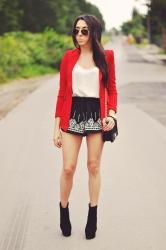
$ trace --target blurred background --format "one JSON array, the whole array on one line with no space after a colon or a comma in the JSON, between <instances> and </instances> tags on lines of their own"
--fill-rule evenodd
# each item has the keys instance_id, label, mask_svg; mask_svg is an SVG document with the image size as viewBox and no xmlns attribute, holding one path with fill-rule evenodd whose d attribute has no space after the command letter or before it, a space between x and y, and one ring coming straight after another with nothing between
<instances>
[{"instance_id":1,"label":"blurred background","mask_svg":"<svg viewBox=\"0 0 166 250\"><path fill-rule=\"evenodd\" d=\"M0 250L86 250L90 249L105 250L166 250L166 201L165 196L166 184L165 180L166 172L166 37L166 0L39 0L0 0L0 204ZM61 237L59 225L59 181L62 165L62 150L55 147L53 143L54 117L55 107L59 84L59 69L61 58L66 50L74 48L71 36L71 30L75 19L79 14L93 14L99 18L103 26L102 41L104 49L114 49L117 91L118 92L117 114L119 134L114 143L106 143L103 150L101 163L102 183L99 203L98 226L97 238L88 244L84 237L84 228L86 220L89 197L88 190L88 175L86 166L87 148L83 139L79 155L72 192L70 196L70 212L73 228L73 236L68 240Z\"/></svg>"}]
</instances>

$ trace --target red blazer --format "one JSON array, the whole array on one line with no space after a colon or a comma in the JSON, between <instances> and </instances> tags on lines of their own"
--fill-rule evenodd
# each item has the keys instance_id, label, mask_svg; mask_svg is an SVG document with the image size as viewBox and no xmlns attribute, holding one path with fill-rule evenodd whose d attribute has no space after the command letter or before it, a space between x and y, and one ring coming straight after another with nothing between
<instances>
[{"instance_id":1,"label":"red blazer","mask_svg":"<svg viewBox=\"0 0 166 250\"><path fill-rule=\"evenodd\" d=\"M67 50L65 53L61 61L60 68L60 80L59 89L57 97L55 112L55 117L60 117L60 128L62 128L66 131L68 129L71 109L72 101L72 70L79 57L81 51L77 48L73 48L75 49ZM110 63L108 67L109 73L109 87L110 93L107 98L107 113L109 109L114 109L116 113L117 111L117 93L116 84L115 69L114 54L113 50L105 50L106 58L107 63L111 62ZM102 77L102 73L100 69L99 70L99 82L100 86L99 88L100 108L101 119L102 121L105 116L105 90L101 79Z\"/></svg>"}]
</instances>

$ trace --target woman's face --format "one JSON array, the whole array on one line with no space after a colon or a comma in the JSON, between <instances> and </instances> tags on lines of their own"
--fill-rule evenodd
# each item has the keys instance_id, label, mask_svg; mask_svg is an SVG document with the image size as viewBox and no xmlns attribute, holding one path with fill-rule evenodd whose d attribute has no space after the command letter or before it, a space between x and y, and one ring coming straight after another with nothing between
<instances>
[{"instance_id":1,"label":"woman's face","mask_svg":"<svg viewBox=\"0 0 166 250\"><path fill-rule=\"evenodd\" d=\"M76 39L79 45L79 46L83 46L88 44L90 41L90 34L88 31L88 35L84 35L81 33L81 29L88 29L88 27L87 23L83 20L79 20L77 23L75 28L79 30L78 34L76 35L75 36Z\"/></svg>"}]
</instances>

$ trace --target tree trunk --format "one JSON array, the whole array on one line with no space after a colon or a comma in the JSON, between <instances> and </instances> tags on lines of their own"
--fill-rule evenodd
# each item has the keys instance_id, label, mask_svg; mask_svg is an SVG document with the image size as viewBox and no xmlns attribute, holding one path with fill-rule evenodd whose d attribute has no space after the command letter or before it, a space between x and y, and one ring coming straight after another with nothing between
<instances>
[{"instance_id":1,"label":"tree trunk","mask_svg":"<svg viewBox=\"0 0 166 250\"><path fill-rule=\"evenodd\" d=\"M166 29L164 26L162 29L162 42L163 48L166 52Z\"/></svg>"}]
</instances>

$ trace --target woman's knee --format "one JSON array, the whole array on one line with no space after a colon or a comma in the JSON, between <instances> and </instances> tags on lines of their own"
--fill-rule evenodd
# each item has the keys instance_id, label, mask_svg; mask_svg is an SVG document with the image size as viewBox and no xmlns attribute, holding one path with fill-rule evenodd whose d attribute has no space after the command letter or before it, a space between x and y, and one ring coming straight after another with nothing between
<instances>
[{"instance_id":1,"label":"woman's knee","mask_svg":"<svg viewBox=\"0 0 166 250\"><path fill-rule=\"evenodd\" d=\"M89 160L87 164L88 170L90 174L95 175L99 173L99 161L97 160Z\"/></svg>"},{"instance_id":2,"label":"woman's knee","mask_svg":"<svg viewBox=\"0 0 166 250\"><path fill-rule=\"evenodd\" d=\"M69 164L63 167L63 173L67 179L68 178L69 178L73 176L75 171L75 166L76 168L75 164Z\"/></svg>"}]
</instances>

